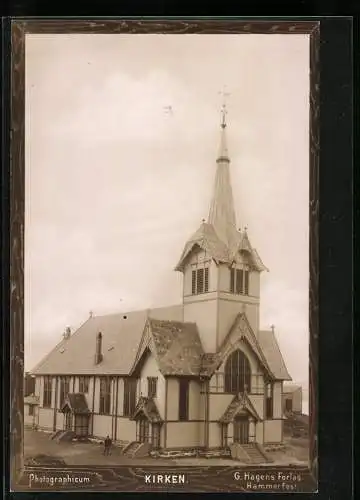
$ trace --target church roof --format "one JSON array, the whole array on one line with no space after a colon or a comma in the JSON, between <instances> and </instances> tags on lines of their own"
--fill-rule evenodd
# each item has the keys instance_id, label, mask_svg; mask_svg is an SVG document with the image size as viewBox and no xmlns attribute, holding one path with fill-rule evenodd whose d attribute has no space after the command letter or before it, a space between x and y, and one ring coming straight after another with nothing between
<instances>
[{"instance_id":1,"label":"church roof","mask_svg":"<svg viewBox=\"0 0 360 500\"><path fill-rule=\"evenodd\" d=\"M178 263L174 269L178 271L183 271L187 259L191 253L195 248L199 248L205 251L208 256L218 262L232 264L235 259L237 252L246 252L248 256L250 266L255 270L260 271L268 270L262 261L257 251L251 245L246 231L237 231L233 233L232 244L231 248L226 245L218 236L214 227L212 224L203 222L195 233L189 239L186 243Z\"/></svg>"},{"instance_id":2,"label":"church roof","mask_svg":"<svg viewBox=\"0 0 360 500\"><path fill-rule=\"evenodd\" d=\"M299 390L302 390L302 386L301 385L289 384L284 384L283 389L283 393L286 394L290 394L295 392Z\"/></svg>"},{"instance_id":3,"label":"church roof","mask_svg":"<svg viewBox=\"0 0 360 500\"><path fill-rule=\"evenodd\" d=\"M137 416L141 413L145 415L148 420L152 422L162 422L158 409L155 402L152 398L141 396L137 404L134 412L131 418L133 420L135 420Z\"/></svg>"},{"instance_id":4,"label":"church roof","mask_svg":"<svg viewBox=\"0 0 360 500\"><path fill-rule=\"evenodd\" d=\"M230 263L230 257L229 250L224 242L218 237L212 224L203 222L196 232L192 235L185 245L185 246L179 261L175 269L181 271L187 258L196 246L203 250L212 258L217 262L221 262Z\"/></svg>"},{"instance_id":5,"label":"church roof","mask_svg":"<svg viewBox=\"0 0 360 500\"><path fill-rule=\"evenodd\" d=\"M200 371L201 361L201 357L203 351L197 327L195 323L187 323L175 321L156 320L149 317L150 329L154 343L155 351L160 371L165 375L177 375L198 376Z\"/></svg>"},{"instance_id":6,"label":"church roof","mask_svg":"<svg viewBox=\"0 0 360 500\"><path fill-rule=\"evenodd\" d=\"M148 322L154 347L154 353L161 371L164 375L211 376L217 368L222 358L220 353L204 353L196 324L182 322L183 305L167 307L119 314L91 317L71 336L57 345L31 372L36 375L83 375L128 375L133 368L147 321ZM256 352L264 360L272 375L279 380L291 380L273 331L259 331ZM102 331L102 345L103 361L98 364L94 364L95 342L98 331Z\"/></svg>"},{"instance_id":7,"label":"church roof","mask_svg":"<svg viewBox=\"0 0 360 500\"><path fill-rule=\"evenodd\" d=\"M72 412L80 414L85 414L89 413L89 411L86 399L84 394L82 393L69 393L67 395L60 411L64 411L64 410L67 406Z\"/></svg>"},{"instance_id":8,"label":"church roof","mask_svg":"<svg viewBox=\"0 0 360 500\"><path fill-rule=\"evenodd\" d=\"M272 330L268 331L262 330L258 332L258 341L261 347L261 349L266 359L271 371L277 379L282 380L286 380L291 381L292 379L288 372L283 358L274 332Z\"/></svg>"},{"instance_id":9,"label":"church roof","mask_svg":"<svg viewBox=\"0 0 360 500\"><path fill-rule=\"evenodd\" d=\"M116 314L90 317L82 326L67 339L62 340L31 372L36 375L44 374L79 374L96 374L101 375L112 374L124 375L128 374L134 360L147 318L150 314L153 318L181 320L183 316L183 305L174 306ZM102 335L102 347L103 359L101 363L95 365L94 360L96 336L100 331Z\"/></svg>"}]
</instances>

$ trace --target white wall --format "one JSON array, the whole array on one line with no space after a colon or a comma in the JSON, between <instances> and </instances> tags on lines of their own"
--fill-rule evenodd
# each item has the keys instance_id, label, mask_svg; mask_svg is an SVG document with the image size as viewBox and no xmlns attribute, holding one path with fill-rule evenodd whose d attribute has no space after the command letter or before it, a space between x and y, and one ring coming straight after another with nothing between
<instances>
[{"instance_id":1,"label":"white wall","mask_svg":"<svg viewBox=\"0 0 360 500\"><path fill-rule=\"evenodd\" d=\"M283 421L281 420L268 420L264 421L264 443L281 443L282 439L282 427Z\"/></svg>"},{"instance_id":2,"label":"white wall","mask_svg":"<svg viewBox=\"0 0 360 500\"><path fill-rule=\"evenodd\" d=\"M201 424L198 422L167 422L167 448L189 447L196 446L200 446L200 437L199 428Z\"/></svg>"},{"instance_id":3,"label":"white wall","mask_svg":"<svg viewBox=\"0 0 360 500\"><path fill-rule=\"evenodd\" d=\"M136 422L132 421L125 417L123 418L118 416L117 421L117 440L120 441L134 441L136 438Z\"/></svg>"},{"instance_id":4,"label":"white wall","mask_svg":"<svg viewBox=\"0 0 360 500\"><path fill-rule=\"evenodd\" d=\"M209 421L216 421L220 419L231 402L235 396L232 394L216 393L211 393L209 396Z\"/></svg>"},{"instance_id":5,"label":"white wall","mask_svg":"<svg viewBox=\"0 0 360 500\"><path fill-rule=\"evenodd\" d=\"M93 436L98 437L106 437L107 435L111 436L112 434L112 417L109 415L94 415L94 417Z\"/></svg>"},{"instance_id":6,"label":"white wall","mask_svg":"<svg viewBox=\"0 0 360 500\"><path fill-rule=\"evenodd\" d=\"M220 298L219 303L219 322L218 329L219 327L218 341L219 347L225 338L239 313L244 312L256 337L259 327L259 306L258 299L251 297L221 292L219 295Z\"/></svg>"},{"instance_id":7,"label":"white wall","mask_svg":"<svg viewBox=\"0 0 360 500\"><path fill-rule=\"evenodd\" d=\"M148 377L157 377L157 394L154 400L159 412L162 419L166 418L165 417L165 379L159 370L157 362L155 358L151 352L146 358L140 374L139 387L139 391L144 396L148 396Z\"/></svg>"},{"instance_id":8,"label":"white wall","mask_svg":"<svg viewBox=\"0 0 360 500\"><path fill-rule=\"evenodd\" d=\"M49 408L40 408L39 414L39 418L38 423L39 427L48 430L52 430L53 428L53 422L54 410Z\"/></svg>"},{"instance_id":9,"label":"white wall","mask_svg":"<svg viewBox=\"0 0 360 500\"><path fill-rule=\"evenodd\" d=\"M197 324L199 334L204 351L208 353L216 352L217 320L217 292L213 292L205 294L195 295L193 297L184 299L184 322L193 322Z\"/></svg>"},{"instance_id":10,"label":"white wall","mask_svg":"<svg viewBox=\"0 0 360 500\"><path fill-rule=\"evenodd\" d=\"M200 413L200 405L202 401L200 397L200 392L201 384L195 380L191 380L189 384L189 420L198 420L201 418Z\"/></svg>"}]
</instances>

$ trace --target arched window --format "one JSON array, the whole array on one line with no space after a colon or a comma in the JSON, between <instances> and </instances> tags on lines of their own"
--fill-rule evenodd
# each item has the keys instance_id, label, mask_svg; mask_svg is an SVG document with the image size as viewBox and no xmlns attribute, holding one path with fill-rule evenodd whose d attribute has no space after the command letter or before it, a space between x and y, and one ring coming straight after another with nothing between
<instances>
[{"instance_id":1,"label":"arched window","mask_svg":"<svg viewBox=\"0 0 360 500\"><path fill-rule=\"evenodd\" d=\"M224 391L228 393L233 393L235 394L244 392L246 385L246 390L251 393L251 371L250 364L247 358L243 352L239 350L236 350L229 356L226 362L225 367L225 382Z\"/></svg>"}]
</instances>

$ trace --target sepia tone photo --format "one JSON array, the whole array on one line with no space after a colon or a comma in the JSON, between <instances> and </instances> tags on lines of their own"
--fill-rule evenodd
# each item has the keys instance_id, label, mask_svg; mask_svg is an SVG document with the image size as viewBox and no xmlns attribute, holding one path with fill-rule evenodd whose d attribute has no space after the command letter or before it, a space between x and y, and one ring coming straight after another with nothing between
<instances>
[{"instance_id":1,"label":"sepia tone photo","mask_svg":"<svg viewBox=\"0 0 360 500\"><path fill-rule=\"evenodd\" d=\"M213 491L209 489L191 489L192 474L212 467L232 472L212 490L297 492L313 467L315 428L311 420L313 388L309 394L309 272L310 225L311 29L289 32L284 22L284 33L265 32L151 33L125 31L101 33L28 31L24 36L25 177L23 462L27 475L23 486L29 489L106 489L103 471L112 469L111 488L129 491L141 490ZM135 481L117 470L135 470ZM308 491L316 489L316 484L307 484Z\"/></svg>"}]
</instances>

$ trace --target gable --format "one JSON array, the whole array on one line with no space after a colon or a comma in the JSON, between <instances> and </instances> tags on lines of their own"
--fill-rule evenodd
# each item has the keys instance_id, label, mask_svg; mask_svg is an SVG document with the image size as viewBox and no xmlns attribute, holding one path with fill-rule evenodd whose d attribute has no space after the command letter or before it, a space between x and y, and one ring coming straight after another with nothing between
<instances>
[{"instance_id":1,"label":"gable","mask_svg":"<svg viewBox=\"0 0 360 500\"><path fill-rule=\"evenodd\" d=\"M243 348L247 346L253 354L264 370L271 378L275 378L268 364L257 339L250 326L245 313L240 313L236 318L233 325L220 348L219 353L219 359L220 363L225 360L228 356L237 346L242 345Z\"/></svg>"},{"instance_id":2,"label":"gable","mask_svg":"<svg viewBox=\"0 0 360 500\"><path fill-rule=\"evenodd\" d=\"M213 259L217 262L230 262L229 257L229 251L225 243L219 239L212 225L204 222L200 227L186 243L183 251L175 270L183 271L188 258L194 248L198 247L203 250Z\"/></svg>"}]
</instances>

